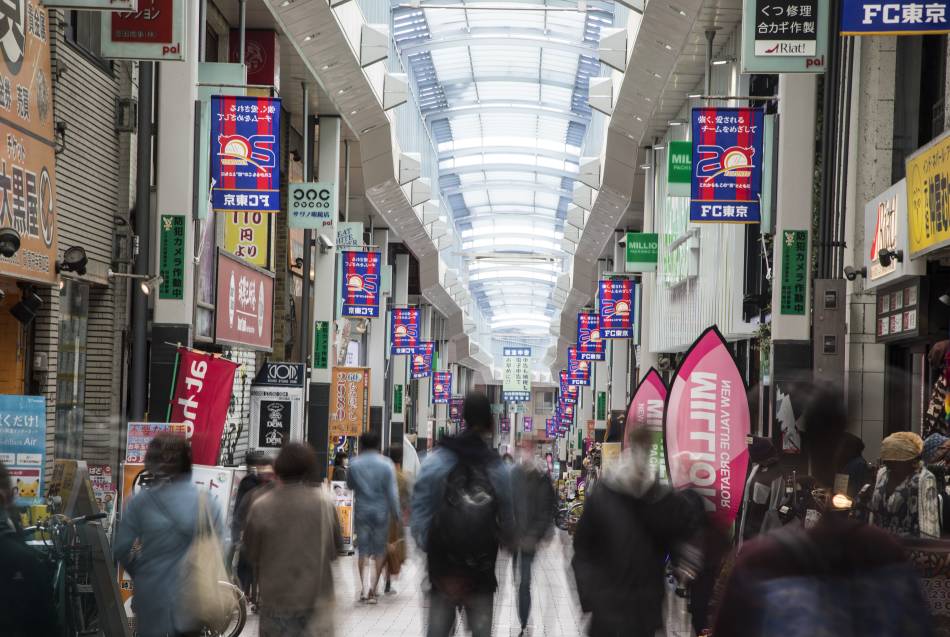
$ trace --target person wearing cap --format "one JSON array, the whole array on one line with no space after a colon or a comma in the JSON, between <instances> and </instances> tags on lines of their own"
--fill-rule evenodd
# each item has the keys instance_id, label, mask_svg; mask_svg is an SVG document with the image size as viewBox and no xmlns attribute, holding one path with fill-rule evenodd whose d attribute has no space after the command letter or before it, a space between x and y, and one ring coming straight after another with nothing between
<instances>
[{"instance_id":1,"label":"person wearing cap","mask_svg":"<svg viewBox=\"0 0 950 637\"><path fill-rule=\"evenodd\" d=\"M878 472L870 503L871 523L902 537L940 538L939 503L935 476L923 464L924 441L916 433L903 431L892 434L883 440L881 450L882 467Z\"/></svg>"}]
</instances>

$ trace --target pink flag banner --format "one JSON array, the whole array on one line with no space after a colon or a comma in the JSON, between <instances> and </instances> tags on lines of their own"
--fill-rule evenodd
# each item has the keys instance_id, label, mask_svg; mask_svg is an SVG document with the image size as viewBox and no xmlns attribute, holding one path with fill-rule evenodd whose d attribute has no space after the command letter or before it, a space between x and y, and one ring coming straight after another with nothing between
<instances>
[{"instance_id":1,"label":"pink flag banner","mask_svg":"<svg viewBox=\"0 0 950 637\"><path fill-rule=\"evenodd\" d=\"M638 385L628 406L624 438L625 446L631 432L638 428L645 428L650 431L652 439L649 461L651 466L663 481L667 481L667 466L665 450L663 426L663 415L667 394L667 388L662 378L655 368L651 368Z\"/></svg>"}]
</instances>

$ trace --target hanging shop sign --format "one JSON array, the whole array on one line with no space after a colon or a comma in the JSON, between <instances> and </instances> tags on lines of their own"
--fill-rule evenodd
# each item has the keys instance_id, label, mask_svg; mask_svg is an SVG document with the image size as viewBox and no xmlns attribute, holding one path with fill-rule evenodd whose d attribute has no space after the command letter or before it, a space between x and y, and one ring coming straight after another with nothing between
<instances>
[{"instance_id":1,"label":"hanging shop sign","mask_svg":"<svg viewBox=\"0 0 950 637\"><path fill-rule=\"evenodd\" d=\"M658 233L627 232L626 236L625 267L625 272L651 272L656 271L658 258Z\"/></svg>"},{"instance_id":2,"label":"hanging shop sign","mask_svg":"<svg viewBox=\"0 0 950 637\"><path fill-rule=\"evenodd\" d=\"M545 434L547 438L555 438L558 432L556 423L554 418L547 418L545 421Z\"/></svg>"},{"instance_id":3,"label":"hanging shop sign","mask_svg":"<svg viewBox=\"0 0 950 637\"><path fill-rule=\"evenodd\" d=\"M879 286L897 282L909 276L922 276L926 274L926 260L909 258L910 253L908 219L907 179L902 179L866 204L865 209L865 257L864 264L867 269L867 276L865 280L865 289L873 289ZM890 261L886 266L880 261L881 251L885 251L885 261ZM892 255L899 253L904 256L900 261Z\"/></svg>"},{"instance_id":4,"label":"hanging shop sign","mask_svg":"<svg viewBox=\"0 0 950 637\"><path fill-rule=\"evenodd\" d=\"M218 459L224 426L232 396L234 377L238 365L232 361L219 356L183 347L178 347L178 364L175 384L167 420L174 423L182 423L192 444L193 461L197 464L216 465Z\"/></svg>"},{"instance_id":5,"label":"hanging shop sign","mask_svg":"<svg viewBox=\"0 0 950 637\"><path fill-rule=\"evenodd\" d=\"M183 300L184 295L185 228L185 215L180 215L164 214L160 218L159 265L159 273L162 279L159 289L159 299Z\"/></svg>"},{"instance_id":6,"label":"hanging shop sign","mask_svg":"<svg viewBox=\"0 0 950 637\"><path fill-rule=\"evenodd\" d=\"M180 61L185 59L186 40L185 36L186 4L185 0L138 0L137 9L132 11L115 11L104 14L101 24L100 54L104 59L115 59L170 61Z\"/></svg>"},{"instance_id":7,"label":"hanging shop sign","mask_svg":"<svg viewBox=\"0 0 950 637\"><path fill-rule=\"evenodd\" d=\"M531 347L503 347L504 364L502 393L504 402L528 402L531 398Z\"/></svg>"},{"instance_id":8,"label":"hanging shop sign","mask_svg":"<svg viewBox=\"0 0 950 637\"><path fill-rule=\"evenodd\" d=\"M631 338L633 334L634 282L630 279L613 279L599 281L598 303L600 318L600 332L601 338Z\"/></svg>"},{"instance_id":9,"label":"hanging shop sign","mask_svg":"<svg viewBox=\"0 0 950 637\"><path fill-rule=\"evenodd\" d=\"M0 132L6 148L4 160L0 165L0 226L13 227L20 235L20 248L12 257L0 257L0 273L17 279L49 284L56 282L57 236L55 189L55 145L50 58L50 29L48 11L36 0L20 0L14 3L6 2L0 18L3 34L0 44L3 52L3 61L0 65Z\"/></svg>"},{"instance_id":10,"label":"hanging shop sign","mask_svg":"<svg viewBox=\"0 0 950 637\"><path fill-rule=\"evenodd\" d=\"M452 376L450 371L438 371L432 373L432 404L449 404L452 391Z\"/></svg>"},{"instance_id":11,"label":"hanging shop sign","mask_svg":"<svg viewBox=\"0 0 950 637\"><path fill-rule=\"evenodd\" d=\"M606 414L607 410L606 408L607 396L606 392L601 391L597 392L596 403L596 419L602 421L606 420Z\"/></svg>"},{"instance_id":12,"label":"hanging shop sign","mask_svg":"<svg viewBox=\"0 0 950 637\"><path fill-rule=\"evenodd\" d=\"M342 315L357 317L379 317L380 252L342 251L344 286Z\"/></svg>"},{"instance_id":13,"label":"hanging shop sign","mask_svg":"<svg viewBox=\"0 0 950 637\"><path fill-rule=\"evenodd\" d=\"M503 434L510 433L510 418L506 415L499 418L500 428L500 432Z\"/></svg>"},{"instance_id":14,"label":"hanging shop sign","mask_svg":"<svg viewBox=\"0 0 950 637\"><path fill-rule=\"evenodd\" d=\"M428 342L421 342L415 347L410 355L410 379L420 379L430 376L432 372L432 361L435 343L430 341Z\"/></svg>"},{"instance_id":15,"label":"hanging shop sign","mask_svg":"<svg viewBox=\"0 0 950 637\"><path fill-rule=\"evenodd\" d=\"M692 172L692 142L688 141L672 141L668 143L667 178L667 196L689 197Z\"/></svg>"},{"instance_id":16,"label":"hanging shop sign","mask_svg":"<svg viewBox=\"0 0 950 637\"><path fill-rule=\"evenodd\" d=\"M129 422L127 426L126 449L125 463L144 463L148 445L159 433L168 433L185 437L189 435L187 427L181 423L157 422Z\"/></svg>"},{"instance_id":17,"label":"hanging shop sign","mask_svg":"<svg viewBox=\"0 0 950 637\"><path fill-rule=\"evenodd\" d=\"M523 416L523 430L526 434L532 432L533 428L533 416Z\"/></svg>"},{"instance_id":18,"label":"hanging shop sign","mask_svg":"<svg viewBox=\"0 0 950 637\"><path fill-rule=\"evenodd\" d=\"M457 425L462 422L462 418L464 402L464 398L459 396L454 396L450 399L449 406L449 420Z\"/></svg>"},{"instance_id":19,"label":"hanging shop sign","mask_svg":"<svg viewBox=\"0 0 950 637\"><path fill-rule=\"evenodd\" d=\"M906 185L908 205L908 228L911 257L916 258L950 245L950 207L945 203L950 197L950 132L945 132L935 140L924 146L908 158L906 164Z\"/></svg>"},{"instance_id":20,"label":"hanging shop sign","mask_svg":"<svg viewBox=\"0 0 950 637\"><path fill-rule=\"evenodd\" d=\"M346 367L334 367L332 374L333 382L331 391L330 408L329 433L330 437L351 436L358 436L368 429L370 372L370 368Z\"/></svg>"},{"instance_id":21,"label":"hanging shop sign","mask_svg":"<svg viewBox=\"0 0 950 637\"><path fill-rule=\"evenodd\" d=\"M650 431L652 440L649 456L651 471L659 475L661 480L666 481L667 477L667 464L665 450L663 428L663 418L664 408L667 396L667 388L661 376L653 367L646 373L635 390L627 410L623 442L626 446L630 433L636 429L645 428Z\"/></svg>"},{"instance_id":22,"label":"hanging shop sign","mask_svg":"<svg viewBox=\"0 0 950 637\"><path fill-rule=\"evenodd\" d=\"M246 212L274 213L280 211L280 143L279 139L281 106L280 98L219 95L213 95L210 102L211 134L211 178L214 185L212 192L212 207L217 212Z\"/></svg>"},{"instance_id":23,"label":"hanging shop sign","mask_svg":"<svg viewBox=\"0 0 950 637\"><path fill-rule=\"evenodd\" d=\"M329 321L314 321L314 328L313 351L313 367L319 369L327 369L329 358Z\"/></svg>"},{"instance_id":24,"label":"hanging shop sign","mask_svg":"<svg viewBox=\"0 0 950 637\"><path fill-rule=\"evenodd\" d=\"M840 35L884 35L888 36L903 35L941 34L950 33L950 3L946 0L896 0L892 1L872 0L842 0Z\"/></svg>"},{"instance_id":25,"label":"hanging shop sign","mask_svg":"<svg viewBox=\"0 0 950 637\"><path fill-rule=\"evenodd\" d=\"M782 262L780 293L780 313L784 315L805 315L809 274L808 243L808 230L785 230L781 232L782 250L781 254Z\"/></svg>"},{"instance_id":26,"label":"hanging shop sign","mask_svg":"<svg viewBox=\"0 0 950 637\"><path fill-rule=\"evenodd\" d=\"M606 361L606 342L601 338L600 329L600 318L598 314L590 313L578 313L577 318L577 341L578 355L580 359L590 361Z\"/></svg>"},{"instance_id":27,"label":"hanging shop sign","mask_svg":"<svg viewBox=\"0 0 950 637\"><path fill-rule=\"evenodd\" d=\"M744 0L742 31L741 64L743 73L824 73L827 48L829 11L826 3L819 0Z\"/></svg>"},{"instance_id":28,"label":"hanging shop sign","mask_svg":"<svg viewBox=\"0 0 950 637\"><path fill-rule=\"evenodd\" d=\"M394 308L391 312L391 353L395 355L408 355L412 353L418 342L419 336L419 309L414 307Z\"/></svg>"},{"instance_id":29,"label":"hanging shop sign","mask_svg":"<svg viewBox=\"0 0 950 637\"><path fill-rule=\"evenodd\" d=\"M269 269L270 265L271 227L271 215L258 212L232 212L224 214L224 247L226 251L237 256L254 265L264 269Z\"/></svg>"},{"instance_id":30,"label":"hanging shop sign","mask_svg":"<svg viewBox=\"0 0 950 637\"><path fill-rule=\"evenodd\" d=\"M26 506L36 503L41 503L44 496L44 471L46 459L46 399L41 396L9 395L0 395L0 460L8 469L14 492L16 506Z\"/></svg>"},{"instance_id":31,"label":"hanging shop sign","mask_svg":"<svg viewBox=\"0 0 950 637\"><path fill-rule=\"evenodd\" d=\"M403 399L404 385L400 384L393 384L393 412L397 414L402 414L403 410Z\"/></svg>"},{"instance_id":32,"label":"hanging shop sign","mask_svg":"<svg viewBox=\"0 0 950 637\"><path fill-rule=\"evenodd\" d=\"M274 298L274 274L247 264L241 260L219 249L216 278L215 342L267 351L272 349L272 318Z\"/></svg>"},{"instance_id":33,"label":"hanging shop sign","mask_svg":"<svg viewBox=\"0 0 950 637\"><path fill-rule=\"evenodd\" d=\"M568 348L568 384L575 386L589 386L591 381L590 368L591 366L589 362L578 358L577 349L574 345Z\"/></svg>"},{"instance_id":34,"label":"hanging shop sign","mask_svg":"<svg viewBox=\"0 0 950 637\"><path fill-rule=\"evenodd\" d=\"M335 238L335 228L338 212L338 205L336 193L336 184L332 182L311 182L307 183L293 183L288 185L288 227L295 228L320 230L329 238Z\"/></svg>"},{"instance_id":35,"label":"hanging shop sign","mask_svg":"<svg viewBox=\"0 0 950 637\"><path fill-rule=\"evenodd\" d=\"M758 223L760 219L760 202L764 153L764 110L752 108L723 108L705 107L692 109L691 116L693 146L692 150L693 170L690 207L690 221L694 223Z\"/></svg>"},{"instance_id":36,"label":"hanging shop sign","mask_svg":"<svg viewBox=\"0 0 950 637\"><path fill-rule=\"evenodd\" d=\"M924 279L918 277L904 279L898 283L882 286L877 290L875 320L875 329L876 343L886 343L914 339L927 334L928 313L927 308L928 298L926 288L921 286Z\"/></svg>"},{"instance_id":37,"label":"hanging shop sign","mask_svg":"<svg viewBox=\"0 0 950 637\"><path fill-rule=\"evenodd\" d=\"M247 75L246 79L248 84L268 87L273 86L279 93L280 87L280 50L278 34L274 30L252 29L245 29L244 36L244 63ZM229 36L229 62L234 63L240 62L240 48L241 34L238 29L231 29Z\"/></svg>"},{"instance_id":38,"label":"hanging shop sign","mask_svg":"<svg viewBox=\"0 0 950 637\"><path fill-rule=\"evenodd\" d=\"M363 235L364 233L364 224L361 222L339 222L337 224L335 245L337 249L352 249L364 247Z\"/></svg>"},{"instance_id":39,"label":"hanging shop sign","mask_svg":"<svg viewBox=\"0 0 950 637\"><path fill-rule=\"evenodd\" d=\"M679 365L670 388L664 415L664 436L672 486L678 489L689 488L702 497L706 511L720 528L727 528L734 522L742 500L749 459L746 439L750 432L751 417L743 377L721 333L714 326L709 328L694 342Z\"/></svg>"},{"instance_id":40,"label":"hanging shop sign","mask_svg":"<svg viewBox=\"0 0 950 637\"><path fill-rule=\"evenodd\" d=\"M304 379L304 365L300 364L280 362L270 362L263 365L250 389L251 415L250 445L252 449L265 450L279 450L287 441L303 441Z\"/></svg>"}]
</instances>

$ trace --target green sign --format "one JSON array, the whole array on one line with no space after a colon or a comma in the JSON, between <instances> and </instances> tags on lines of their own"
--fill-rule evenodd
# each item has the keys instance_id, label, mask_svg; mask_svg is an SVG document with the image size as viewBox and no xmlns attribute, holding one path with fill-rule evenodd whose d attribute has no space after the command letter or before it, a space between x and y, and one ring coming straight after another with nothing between
<instances>
[{"instance_id":1,"label":"green sign","mask_svg":"<svg viewBox=\"0 0 950 637\"><path fill-rule=\"evenodd\" d=\"M329 321L317 321L314 323L313 356L313 368L327 369L328 365L329 343Z\"/></svg>"},{"instance_id":2,"label":"green sign","mask_svg":"<svg viewBox=\"0 0 950 637\"><path fill-rule=\"evenodd\" d=\"M395 384L393 387L393 413L401 414L403 411L403 399L404 385L400 384Z\"/></svg>"},{"instance_id":3,"label":"green sign","mask_svg":"<svg viewBox=\"0 0 950 637\"><path fill-rule=\"evenodd\" d=\"M597 397L597 420L606 420L606 408L607 396L606 392L598 392Z\"/></svg>"},{"instance_id":4,"label":"green sign","mask_svg":"<svg viewBox=\"0 0 950 637\"><path fill-rule=\"evenodd\" d=\"M658 250L658 233L628 232L626 236L626 272L640 272L655 271L657 266Z\"/></svg>"},{"instance_id":5,"label":"green sign","mask_svg":"<svg viewBox=\"0 0 950 637\"><path fill-rule=\"evenodd\" d=\"M159 290L159 299L183 300L184 291L185 230L185 215L161 215L160 240L160 258L159 273L162 278Z\"/></svg>"},{"instance_id":6,"label":"green sign","mask_svg":"<svg viewBox=\"0 0 950 637\"><path fill-rule=\"evenodd\" d=\"M689 197L692 172L692 145L690 141L671 141L668 146L668 168L667 172L668 194L672 196Z\"/></svg>"},{"instance_id":7,"label":"green sign","mask_svg":"<svg viewBox=\"0 0 950 637\"><path fill-rule=\"evenodd\" d=\"M781 297L780 313L786 315L805 315L807 293L809 263L808 254L808 230L785 230L781 232L782 250Z\"/></svg>"}]
</instances>

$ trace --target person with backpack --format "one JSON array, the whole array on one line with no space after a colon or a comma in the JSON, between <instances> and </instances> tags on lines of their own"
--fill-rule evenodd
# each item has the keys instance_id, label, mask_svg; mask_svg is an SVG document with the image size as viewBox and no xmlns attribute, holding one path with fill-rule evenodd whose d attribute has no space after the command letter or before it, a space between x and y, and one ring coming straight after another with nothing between
<instances>
[{"instance_id":1,"label":"person with backpack","mask_svg":"<svg viewBox=\"0 0 950 637\"><path fill-rule=\"evenodd\" d=\"M412 494L410 528L418 547L427 554L428 576L430 587L427 637L447 637L452 629L457 608L463 608L473 637L490 637L492 630L493 599L497 584L495 568L499 546L509 545L513 527L510 476L497 454L490 446L493 420L490 401L484 394L470 394L465 399L463 414L466 427L462 433L442 439L440 445L423 463Z\"/></svg>"}]
</instances>

